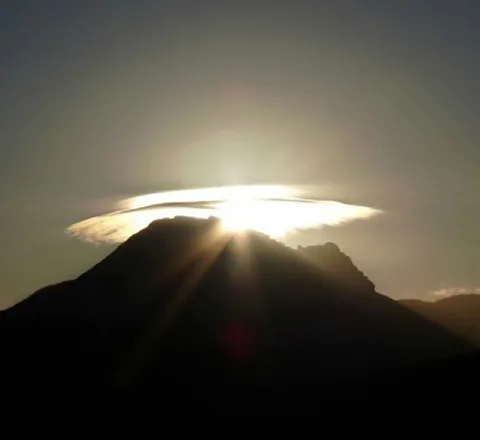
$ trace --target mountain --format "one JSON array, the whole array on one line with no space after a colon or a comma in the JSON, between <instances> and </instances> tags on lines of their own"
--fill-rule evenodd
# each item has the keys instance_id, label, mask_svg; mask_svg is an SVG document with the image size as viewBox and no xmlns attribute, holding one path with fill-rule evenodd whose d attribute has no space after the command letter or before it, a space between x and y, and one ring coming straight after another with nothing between
<instances>
[{"instance_id":1,"label":"mountain","mask_svg":"<svg viewBox=\"0 0 480 440\"><path fill-rule=\"evenodd\" d=\"M480 347L480 294L461 294L439 299L433 303L416 299L410 299L400 300L399 303L430 320L448 329L474 344ZM363 272L356 267L352 260L333 243L324 243L326 244L298 248L299 253L317 265L338 281L344 288L355 291L357 295L362 292L375 292L375 285Z\"/></svg>"},{"instance_id":2,"label":"mountain","mask_svg":"<svg viewBox=\"0 0 480 440\"><path fill-rule=\"evenodd\" d=\"M429 302L413 299L399 300L400 303L430 320L439 324L447 328L480 347L480 295L476 294L460 294L449 297L440 299L433 302Z\"/></svg>"},{"instance_id":3,"label":"mountain","mask_svg":"<svg viewBox=\"0 0 480 440\"><path fill-rule=\"evenodd\" d=\"M146 417L155 424L161 415L163 427L176 414L257 415L262 414L279 415L312 410L311 401L341 402L345 413L347 402L363 398L383 412L387 394L409 398L432 381L435 385L440 377L458 375L464 378L478 360L475 347L460 338L376 291L371 283L352 269L353 264L333 243L323 246L324 263L319 266L297 251L255 232L233 234L225 233L217 219L203 220L177 218L156 221L121 245L110 255L78 278L41 289L25 300L0 314L0 333L2 353L1 374L5 384L2 393L5 401L12 402L22 396L21 414L32 419L27 428L51 430L51 414L55 414L56 433L75 426L77 435L91 436L92 423L106 425L110 437L114 428L122 434L124 424L147 426ZM412 387L412 377L419 379L419 388ZM334 267L344 267L342 275L335 274Z\"/></svg>"},{"instance_id":4,"label":"mountain","mask_svg":"<svg viewBox=\"0 0 480 440\"><path fill-rule=\"evenodd\" d=\"M319 266L325 272L336 279L342 286L343 288L353 290L357 292L371 292L375 291L375 285L365 274L356 267L350 257L343 253L336 244L329 242L322 245L309 246L305 247L300 246L298 250L300 254Z\"/></svg>"}]
</instances>

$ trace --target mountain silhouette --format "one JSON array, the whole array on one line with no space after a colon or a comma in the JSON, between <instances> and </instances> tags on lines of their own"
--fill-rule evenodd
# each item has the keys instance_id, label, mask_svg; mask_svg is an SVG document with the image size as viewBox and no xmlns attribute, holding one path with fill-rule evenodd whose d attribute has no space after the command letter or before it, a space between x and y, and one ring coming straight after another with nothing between
<instances>
[{"instance_id":1,"label":"mountain silhouette","mask_svg":"<svg viewBox=\"0 0 480 440\"><path fill-rule=\"evenodd\" d=\"M471 294L461 294L439 299L433 302L430 302L414 299L399 300L401 304L407 307L432 321L437 323L447 328L480 347L480 294Z\"/></svg>"},{"instance_id":2,"label":"mountain silhouette","mask_svg":"<svg viewBox=\"0 0 480 440\"><path fill-rule=\"evenodd\" d=\"M150 403L160 398L172 411L180 405L182 413L204 411L219 414L269 411L276 414L294 410L303 400L299 394L315 389L338 399L364 394L351 383L363 383L373 377L380 385L375 389L404 390L403 384L422 369L422 384L426 383L425 374L433 378L431 363L440 362L437 372L464 370L478 360L475 347L447 330L375 291L374 286L334 244L293 250L257 232L231 234L223 231L218 219L201 220L179 217L154 222L122 244L111 254L77 279L44 288L0 314L2 357L1 373L11 386L10 396L28 396L28 405L37 416L47 395L56 401L55 412L57 420L71 423L73 414L84 420L108 419L106 407L121 431L119 420L145 420L146 414L154 417L157 406ZM46 425L48 419L42 416L37 423ZM74 405L84 409L72 411ZM170 412L161 410L164 418Z\"/></svg>"},{"instance_id":3,"label":"mountain silhouette","mask_svg":"<svg viewBox=\"0 0 480 440\"><path fill-rule=\"evenodd\" d=\"M329 242L322 245L309 246L305 247L300 246L298 250L301 254L316 264L324 271L335 278L342 287L359 292L371 292L375 291L375 285L365 274L356 267L350 257L343 253L336 244Z\"/></svg>"}]
</instances>

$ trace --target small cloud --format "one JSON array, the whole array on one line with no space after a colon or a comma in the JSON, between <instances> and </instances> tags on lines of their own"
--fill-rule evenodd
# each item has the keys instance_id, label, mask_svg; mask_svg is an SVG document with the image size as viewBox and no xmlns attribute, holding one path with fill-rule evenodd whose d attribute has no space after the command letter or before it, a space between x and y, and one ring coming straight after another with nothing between
<instances>
[{"instance_id":1,"label":"small cloud","mask_svg":"<svg viewBox=\"0 0 480 440\"><path fill-rule=\"evenodd\" d=\"M456 295L467 294L480 294L480 287L474 287L470 288L464 287L449 287L440 289L430 292L430 294L437 298L444 298Z\"/></svg>"}]
</instances>

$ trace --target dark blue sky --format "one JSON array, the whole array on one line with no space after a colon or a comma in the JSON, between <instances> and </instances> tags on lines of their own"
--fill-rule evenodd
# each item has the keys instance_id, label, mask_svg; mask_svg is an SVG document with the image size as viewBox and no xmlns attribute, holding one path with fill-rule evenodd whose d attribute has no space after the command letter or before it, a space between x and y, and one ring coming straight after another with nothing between
<instances>
[{"instance_id":1,"label":"dark blue sky","mask_svg":"<svg viewBox=\"0 0 480 440\"><path fill-rule=\"evenodd\" d=\"M345 1L128 1L2 1L0 14L0 192L3 208L0 224L0 307L7 306L42 285L76 275L109 250L85 245L65 237L62 230L72 222L109 209L118 197L178 187L251 183L317 184L326 188L319 196L374 206L388 213L376 219L303 235L296 240L303 244L335 240L376 283L380 290L395 297L415 296L427 298L430 291L449 286L480 286L480 196L479 148L480 6L477 1Z\"/></svg>"}]
</instances>

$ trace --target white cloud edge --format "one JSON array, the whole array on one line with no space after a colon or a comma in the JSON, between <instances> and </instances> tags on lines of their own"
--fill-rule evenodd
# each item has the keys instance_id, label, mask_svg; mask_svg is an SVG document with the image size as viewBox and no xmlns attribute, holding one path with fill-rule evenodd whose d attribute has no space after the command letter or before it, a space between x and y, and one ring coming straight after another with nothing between
<instances>
[{"instance_id":1,"label":"white cloud edge","mask_svg":"<svg viewBox=\"0 0 480 440\"><path fill-rule=\"evenodd\" d=\"M480 286L474 287L467 287L457 286L455 287L450 287L438 289L430 292L430 294L436 298L446 298L452 296L463 294L480 294Z\"/></svg>"}]
</instances>

